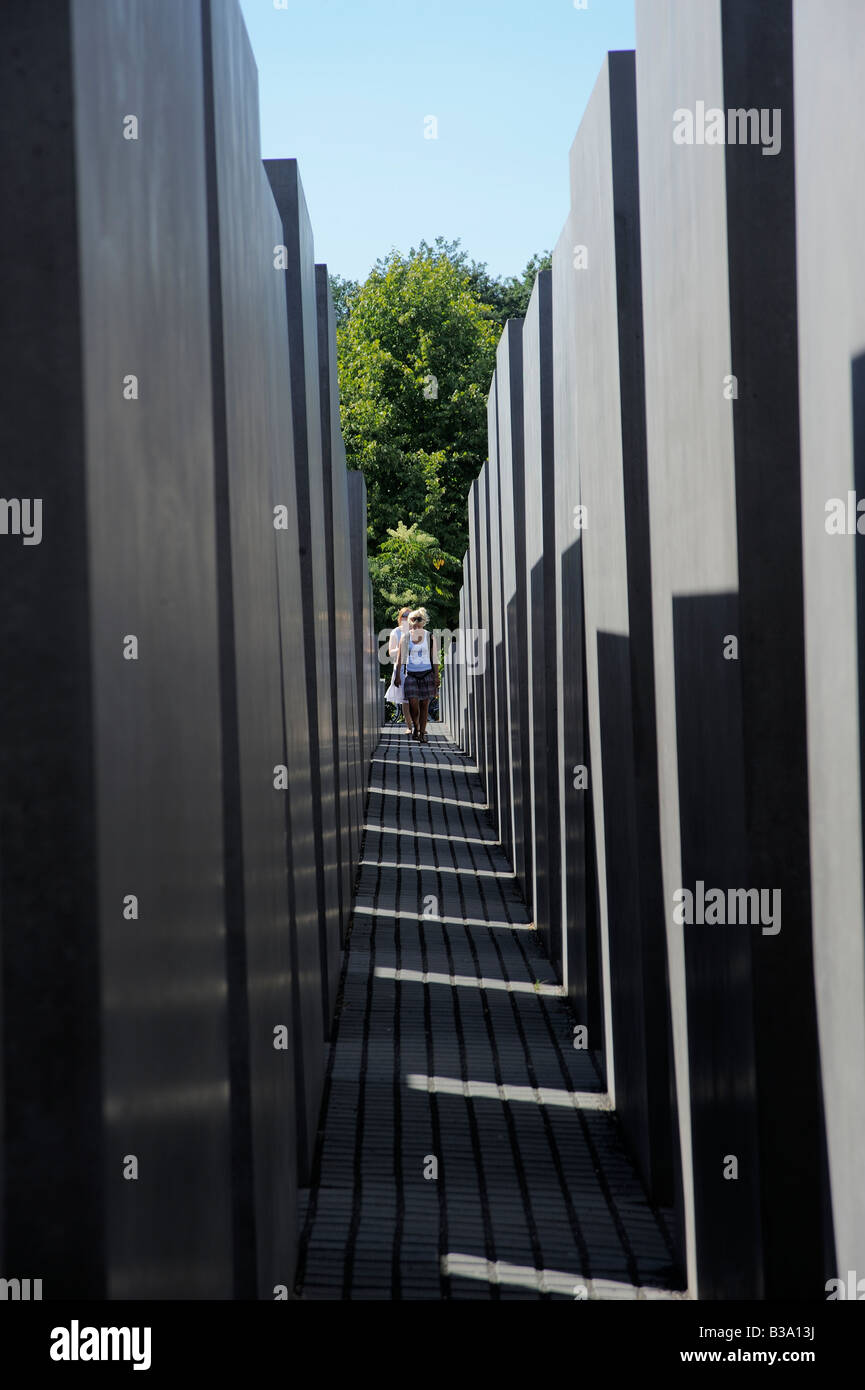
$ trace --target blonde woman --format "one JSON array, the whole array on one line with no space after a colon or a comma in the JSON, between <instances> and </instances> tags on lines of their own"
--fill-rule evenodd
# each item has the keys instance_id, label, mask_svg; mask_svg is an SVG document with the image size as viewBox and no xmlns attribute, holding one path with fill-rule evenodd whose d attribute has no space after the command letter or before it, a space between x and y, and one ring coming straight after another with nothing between
<instances>
[{"instance_id":1,"label":"blonde woman","mask_svg":"<svg viewBox=\"0 0 865 1390\"><path fill-rule=\"evenodd\" d=\"M426 630L428 615L423 607L412 611L408 616L409 632L401 638L395 685L402 685L405 697L408 701L414 730L412 737L421 744L427 744L426 728L430 700L439 690L438 654L436 641Z\"/></svg>"},{"instance_id":2,"label":"blonde woman","mask_svg":"<svg viewBox=\"0 0 865 1390\"><path fill-rule=\"evenodd\" d=\"M396 669L402 636L408 634L409 626L408 621L411 610L410 606L404 606L397 616L397 626L391 631L388 647L388 654L394 666L390 685L385 694L386 701L402 707L403 716L410 738L414 733L414 724L410 717L410 707L402 687L395 684Z\"/></svg>"}]
</instances>

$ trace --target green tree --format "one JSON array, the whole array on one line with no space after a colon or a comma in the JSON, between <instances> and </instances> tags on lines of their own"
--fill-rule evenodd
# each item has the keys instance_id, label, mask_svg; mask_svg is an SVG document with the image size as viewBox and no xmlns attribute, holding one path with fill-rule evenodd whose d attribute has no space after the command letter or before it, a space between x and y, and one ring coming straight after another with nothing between
<instances>
[{"instance_id":1,"label":"green tree","mask_svg":"<svg viewBox=\"0 0 865 1390\"><path fill-rule=\"evenodd\" d=\"M455 595L462 581L462 558L467 546L467 495L487 456L487 398L499 336L507 318L524 315L538 269L550 263L550 255L532 257L521 275L502 280L490 276L486 265L472 261L457 242L438 237L433 245L424 242L404 255L395 250L377 262L364 284L330 277L338 319L337 336L342 425L348 464L365 473L368 503L368 546L374 590L377 629L392 622L392 610L405 602L424 603L438 626L455 627L458 619Z\"/></svg>"},{"instance_id":2,"label":"green tree","mask_svg":"<svg viewBox=\"0 0 865 1390\"><path fill-rule=\"evenodd\" d=\"M343 432L349 466L362 469L368 486L368 547L373 557L400 521L432 538L444 563L437 571L429 561L425 593L454 592L467 542L466 497L486 457L486 401L501 326L473 289L468 269L451 256L446 244L422 245L403 256L395 251L377 264L351 301L350 312L337 332ZM383 580L376 580L378 607L384 602ZM453 601L441 616L456 624Z\"/></svg>"},{"instance_id":3,"label":"green tree","mask_svg":"<svg viewBox=\"0 0 865 1390\"><path fill-rule=\"evenodd\" d=\"M447 627L454 596L454 584L447 571L460 573L461 566L457 558L444 552L433 536L421 530L416 522L408 527L400 521L397 526L389 529L387 538L370 558L369 563L375 599L374 622L377 631L393 626L393 614L404 605L423 606L428 610L430 629Z\"/></svg>"},{"instance_id":4,"label":"green tree","mask_svg":"<svg viewBox=\"0 0 865 1390\"><path fill-rule=\"evenodd\" d=\"M333 301L337 326L345 322L349 315L352 303L360 288L359 282L330 273L329 280Z\"/></svg>"}]
</instances>

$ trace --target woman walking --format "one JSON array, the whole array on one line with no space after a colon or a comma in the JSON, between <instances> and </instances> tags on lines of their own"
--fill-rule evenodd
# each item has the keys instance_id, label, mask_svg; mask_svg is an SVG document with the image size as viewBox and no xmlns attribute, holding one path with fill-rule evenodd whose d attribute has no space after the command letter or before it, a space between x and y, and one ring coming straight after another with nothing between
<instances>
[{"instance_id":1,"label":"woman walking","mask_svg":"<svg viewBox=\"0 0 865 1390\"><path fill-rule=\"evenodd\" d=\"M398 684L402 683L405 697L408 701L414 730L412 737L421 744L428 744L426 732L429 704L430 700L439 688L438 654L436 641L424 628L429 618L424 607L412 611L408 616L409 632L401 638L397 673L394 681Z\"/></svg>"},{"instance_id":2,"label":"woman walking","mask_svg":"<svg viewBox=\"0 0 865 1390\"><path fill-rule=\"evenodd\" d=\"M398 686L395 683L402 635L408 635L409 625L408 620L411 609L408 605L399 610L397 618L397 626L391 631L388 648L388 654L393 664L393 672L389 687L385 694L386 701L402 707L403 716L410 738L414 733L414 725L410 717L410 707L404 691L404 683Z\"/></svg>"}]
</instances>

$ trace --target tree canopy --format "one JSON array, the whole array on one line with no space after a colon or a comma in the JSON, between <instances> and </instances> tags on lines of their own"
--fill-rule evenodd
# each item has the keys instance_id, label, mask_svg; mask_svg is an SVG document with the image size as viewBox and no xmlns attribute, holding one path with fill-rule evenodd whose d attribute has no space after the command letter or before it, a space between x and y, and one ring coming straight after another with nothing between
<instances>
[{"instance_id":1,"label":"tree canopy","mask_svg":"<svg viewBox=\"0 0 865 1390\"><path fill-rule=\"evenodd\" d=\"M364 284L330 277L336 306L341 415L348 465L365 473L368 503L368 546L375 601L375 628L392 625L394 610L404 603L424 603L435 627L457 626L456 595L461 583L462 558L467 545L467 494L487 455L486 403L498 339L507 318L524 314L537 272L550 258L533 256L522 275L503 280L489 276L486 265L470 261L457 243L438 238L432 246L424 242L404 255L395 250L377 262Z\"/></svg>"}]
</instances>

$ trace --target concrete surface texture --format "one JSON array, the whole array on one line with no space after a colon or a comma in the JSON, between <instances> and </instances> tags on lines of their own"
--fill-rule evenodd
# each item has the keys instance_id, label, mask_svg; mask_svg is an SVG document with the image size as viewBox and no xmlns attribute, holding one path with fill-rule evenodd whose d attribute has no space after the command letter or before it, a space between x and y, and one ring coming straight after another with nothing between
<instances>
[{"instance_id":1,"label":"concrete surface texture","mask_svg":"<svg viewBox=\"0 0 865 1390\"><path fill-rule=\"evenodd\" d=\"M487 400L488 452L469 491L457 638L447 645L441 713L426 747L383 725L363 474L348 469L340 424L334 309L295 159L260 161L257 74L237 0L33 0L0 10L0 180L15 202L0 228L3 507L27 506L39 536L0 535L0 1103L4 1128L0 1268L41 1277L45 1299L506 1299L825 1299L828 1280L865 1270L865 974L863 866L865 583L859 508L865 498L865 11L857 0L636 0L636 52L607 55L570 152L568 215L525 314L504 327Z\"/></svg>"},{"instance_id":2,"label":"concrete surface texture","mask_svg":"<svg viewBox=\"0 0 865 1390\"><path fill-rule=\"evenodd\" d=\"M259 154L257 76L241 15L234 1L36 5L3 13L1 173L4 186L30 190L3 234L2 293L17 326L1 343L11 401L1 429L11 460L3 488L41 499L44 522L38 546L0 548L6 595L0 625L17 650L14 679L0 682L3 1057L0 1085L5 1122L0 1268L38 1269L45 1298L183 1299L268 1298L294 1283L297 1187L315 1140L329 1024L360 845L362 802L373 741L374 642L368 575L351 569L344 452L330 448L330 525L343 544L315 548L319 632L351 629L359 654L323 683L321 711L308 700L308 663L329 662L329 642L304 643L303 581L311 569L308 512L324 538L326 485L320 434L322 369L338 434L335 363L319 342L311 235L299 191L294 222L281 217ZM338 831L334 785L353 789L352 837ZM31 141L15 140L22 126L45 136L42 184L33 180ZM54 250L36 276L29 269L49 217ZM335 684L343 712L337 754L330 694ZM365 539L365 497L354 501L351 525ZM52 411L45 411L46 374L56 374ZM322 937L319 889L329 882Z\"/></svg>"},{"instance_id":3,"label":"concrete surface texture","mask_svg":"<svg viewBox=\"0 0 865 1390\"><path fill-rule=\"evenodd\" d=\"M691 1294L703 1298L824 1298L828 1280L865 1262L862 1191L853 1169L863 1143L862 842L860 741L865 568L855 552L858 492L865 491L863 327L858 309L863 219L854 118L835 139L832 113L861 105L863 24L858 7L840 0L819 17L806 3L638 0L636 52L608 55L570 153L570 212L552 256L550 397L545 408L541 338L546 280L539 276L521 334L509 323L500 345L489 410L489 535L475 525L477 612L489 604L492 662L487 697L501 762L477 762L505 851L521 882L534 857L531 905L542 943L581 1025L649 1191L676 1211L675 1237ZM551 819L538 778L545 743L556 765L559 913L544 891ZM557 741L543 736L536 634L551 591L556 638L542 675L554 692ZM520 838L522 691L530 690L530 845ZM524 533L528 615L522 641L511 556ZM546 482L543 430L552 425L555 512L550 532L541 521ZM512 420L523 409L524 469L513 467ZM791 1064L790 1021L796 1018L796 1066Z\"/></svg>"}]
</instances>

